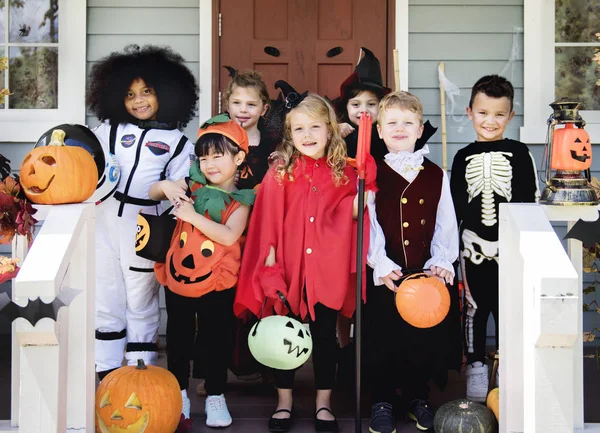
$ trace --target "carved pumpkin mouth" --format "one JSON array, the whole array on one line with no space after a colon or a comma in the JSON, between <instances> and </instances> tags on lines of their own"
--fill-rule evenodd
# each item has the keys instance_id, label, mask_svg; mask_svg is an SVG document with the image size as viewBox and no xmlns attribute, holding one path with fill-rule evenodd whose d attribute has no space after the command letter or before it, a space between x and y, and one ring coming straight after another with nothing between
<instances>
[{"instance_id":1,"label":"carved pumpkin mouth","mask_svg":"<svg viewBox=\"0 0 600 433\"><path fill-rule=\"evenodd\" d=\"M97 416L98 423L98 427L102 433L143 433L145 432L149 422L149 413L147 412L142 416L140 417L138 421L125 427L120 427L114 424L109 427L103 421L98 412L96 412Z\"/></svg>"},{"instance_id":2,"label":"carved pumpkin mouth","mask_svg":"<svg viewBox=\"0 0 600 433\"><path fill-rule=\"evenodd\" d=\"M192 284L199 283L205 280L211 276L212 272L211 270L206 274L198 277L193 280L190 280L190 277L183 275L179 274L174 265L173 260L173 255L171 255L170 264L170 272L172 276L177 282L187 284Z\"/></svg>"},{"instance_id":3,"label":"carved pumpkin mouth","mask_svg":"<svg viewBox=\"0 0 600 433\"><path fill-rule=\"evenodd\" d=\"M305 348L301 350L298 345L294 347L292 347L292 342L284 337L283 344L288 346L288 354L292 354L295 350L296 352L296 358L300 357L302 355L307 353L309 348Z\"/></svg>"},{"instance_id":4,"label":"carved pumpkin mouth","mask_svg":"<svg viewBox=\"0 0 600 433\"><path fill-rule=\"evenodd\" d=\"M584 154L584 155L579 156L575 151L572 150L570 151L572 159L574 159L580 162L587 162L585 161L591 157L589 156Z\"/></svg>"},{"instance_id":5,"label":"carved pumpkin mouth","mask_svg":"<svg viewBox=\"0 0 600 433\"><path fill-rule=\"evenodd\" d=\"M27 192L31 193L32 194L40 194L44 192L48 189L50 185L53 181L55 177L55 175L53 175L48 182L48 183L45 187L41 188L37 186L33 186L29 188L26 188Z\"/></svg>"}]
</instances>

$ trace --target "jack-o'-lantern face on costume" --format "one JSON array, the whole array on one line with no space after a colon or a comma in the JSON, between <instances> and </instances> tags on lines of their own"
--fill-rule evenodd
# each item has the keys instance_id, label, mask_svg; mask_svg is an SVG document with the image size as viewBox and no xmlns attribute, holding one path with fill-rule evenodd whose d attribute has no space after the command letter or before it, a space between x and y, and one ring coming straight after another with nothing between
<instances>
[{"instance_id":1,"label":"jack-o'-lantern face on costume","mask_svg":"<svg viewBox=\"0 0 600 433\"><path fill-rule=\"evenodd\" d=\"M137 228L135 246L135 251L141 251L147 244L150 237L150 227L149 223L146 218L142 215L138 214L137 224Z\"/></svg>"},{"instance_id":2,"label":"jack-o'-lantern face on costume","mask_svg":"<svg viewBox=\"0 0 600 433\"><path fill-rule=\"evenodd\" d=\"M164 264L156 264L155 269L158 280L172 291L182 296L197 297L215 290L223 290L234 286L237 281L240 264L240 247L238 243L231 246L226 246L213 242L199 230L189 223L179 220L175 231L178 236L174 236Z\"/></svg>"},{"instance_id":3,"label":"jack-o'-lantern face on costume","mask_svg":"<svg viewBox=\"0 0 600 433\"><path fill-rule=\"evenodd\" d=\"M589 169L592 164L592 151L589 134L583 128L575 128L573 124L566 124L564 128L554 130L551 165L552 169L559 170L566 170L581 171Z\"/></svg>"},{"instance_id":4,"label":"jack-o'-lantern face on costume","mask_svg":"<svg viewBox=\"0 0 600 433\"><path fill-rule=\"evenodd\" d=\"M151 366L146 367L140 359L137 366L131 366L123 367L112 372L103 379L98 388L96 395L96 428L98 433L160 433L171 432L175 430L180 419L182 403L181 394L177 380L168 370L159 367Z\"/></svg>"}]
</instances>

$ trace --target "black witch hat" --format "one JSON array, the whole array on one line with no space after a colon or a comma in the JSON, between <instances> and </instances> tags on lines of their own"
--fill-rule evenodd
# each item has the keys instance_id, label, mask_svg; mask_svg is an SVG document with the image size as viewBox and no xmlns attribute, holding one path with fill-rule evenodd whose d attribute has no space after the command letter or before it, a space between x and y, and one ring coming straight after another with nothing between
<instances>
[{"instance_id":1,"label":"black witch hat","mask_svg":"<svg viewBox=\"0 0 600 433\"><path fill-rule=\"evenodd\" d=\"M283 136L283 132L286 114L293 108L297 106L307 95L307 91L301 94L296 91L290 84L283 80L277 80L273 86L280 91L276 100L271 102L271 107L265 118L264 126L269 138L277 143L281 142Z\"/></svg>"},{"instance_id":2,"label":"black witch hat","mask_svg":"<svg viewBox=\"0 0 600 433\"><path fill-rule=\"evenodd\" d=\"M340 96L343 101L347 101L348 97L347 92L351 89L358 86L372 91L380 98L391 92L390 88L383 86L383 81L380 64L379 60L375 56L372 51L364 47L360 47L364 55L357 65L354 71L340 86Z\"/></svg>"}]
</instances>

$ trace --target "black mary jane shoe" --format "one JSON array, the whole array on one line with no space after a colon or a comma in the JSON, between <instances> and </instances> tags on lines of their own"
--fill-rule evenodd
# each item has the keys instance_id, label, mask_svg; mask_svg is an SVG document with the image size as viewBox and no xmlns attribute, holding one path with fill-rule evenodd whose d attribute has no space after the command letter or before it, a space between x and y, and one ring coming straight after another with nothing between
<instances>
[{"instance_id":1,"label":"black mary jane shoe","mask_svg":"<svg viewBox=\"0 0 600 433\"><path fill-rule=\"evenodd\" d=\"M268 422L268 428L270 432L277 433L283 433L289 431L291 427L293 422L292 416L292 411L288 409L279 409L274 412L271 416ZM283 413L281 412L289 413L291 417L281 419L275 418L272 416L278 413Z\"/></svg>"},{"instance_id":2,"label":"black mary jane shoe","mask_svg":"<svg viewBox=\"0 0 600 433\"><path fill-rule=\"evenodd\" d=\"M338 433L339 427L336 419L332 420L322 420L317 418L318 413L322 411L326 411L330 413L335 419L335 416L331 410L326 407L322 407L315 412L314 417L315 429L317 433Z\"/></svg>"}]
</instances>

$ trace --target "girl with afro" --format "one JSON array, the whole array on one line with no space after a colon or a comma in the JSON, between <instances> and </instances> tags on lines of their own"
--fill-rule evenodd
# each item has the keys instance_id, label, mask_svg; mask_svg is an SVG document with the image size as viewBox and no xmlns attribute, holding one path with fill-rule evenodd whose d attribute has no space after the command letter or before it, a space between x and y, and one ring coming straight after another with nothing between
<instances>
[{"instance_id":1,"label":"girl with afro","mask_svg":"<svg viewBox=\"0 0 600 433\"><path fill-rule=\"evenodd\" d=\"M121 52L114 52L99 61L91 70L86 101L90 111L103 123L93 130L100 141L117 158L121 175L115 194L97 206L96 234L96 370L101 380L111 371L121 366L124 352L129 365L136 364L139 358L148 364L155 364L157 357L157 342L159 322L158 282L153 271L154 262L137 256L135 250L138 213L158 214L162 212L160 202L149 198L149 187L159 181L166 197L173 205L186 199L186 189L179 180L188 176L191 163L195 158L193 145L180 130L193 118L198 98L198 88L195 78L184 64L184 59L167 47L129 45Z\"/></svg>"}]
</instances>

